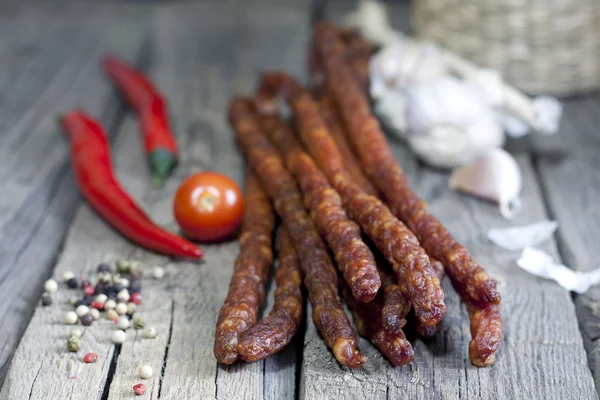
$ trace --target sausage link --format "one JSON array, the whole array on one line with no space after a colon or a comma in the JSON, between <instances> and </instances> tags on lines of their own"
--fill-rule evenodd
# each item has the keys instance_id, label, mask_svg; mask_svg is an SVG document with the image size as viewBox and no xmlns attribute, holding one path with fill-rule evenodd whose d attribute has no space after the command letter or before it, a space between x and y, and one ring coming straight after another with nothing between
<instances>
[{"instance_id":1,"label":"sausage link","mask_svg":"<svg viewBox=\"0 0 600 400\"><path fill-rule=\"evenodd\" d=\"M367 94L369 91L370 78L369 77L369 64L370 58L374 50L370 43L367 42L359 33L354 30L339 30L341 39L345 48L345 58L351 70L357 84L363 93Z\"/></svg>"},{"instance_id":2,"label":"sausage link","mask_svg":"<svg viewBox=\"0 0 600 400\"><path fill-rule=\"evenodd\" d=\"M351 289L354 296L362 302L369 302L374 298L381 285L380 279L373 255L367 245L362 241L360 227L347 216L342 204L339 195L330 185L326 178L300 144L287 124L276 116L263 115L260 120L263 130L271 140L282 156L289 170L299 184L305 202L305 206L310 212L315 223L332 250L340 270Z\"/></svg>"},{"instance_id":3,"label":"sausage link","mask_svg":"<svg viewBox=\"0 0 600 400\"><path fill-rule=\"evenodd\" d=\"M269 315L264 318L240 337L237 347L240 359L251 362L263 359L283 349L292 339L300 325L303 311L303 298L301 289L302 279L297 253L285 228L281 228L278 237L278 251L279 265L275 273L276 290L274 295L275 299L273 308Z\"/></svg>"},{"instance_id":4,"label":"sausage link","mask_svg":"<svg viewBox=\"0 0 600 400\"><path fill-rule=\"evenodd\" d=\"M393 267L404 295L412 301L417 317L427 326L434 325L442 319L445 312L444 293L425 252L420 246L414 234L400 221L392 213L377 197L366 194L360 187L353 183L343 164L343 160L320 115L318 105L304 88L297 81L285 74L276 72L265 74L257 96L261 109L266 110L275 109L273 97L278 94L284 97L294 111L296 124L303 142L308 151L325 174L330 182L340 195L345 209L351 217L373 241Z\"/></svg>"},{"instance_id":5,"label":"sausage link","mask_svg":"<svg viewBox=\"0 0 600 400\"><path fill-rule=\"evenodd\" d=\"M371 303L361 303L352 296L350 288L345 284L343 288L344 297L348 306L352 313L358 331L360 335L370 340L388 359L392 365L397 366L404 365L412 361L414 357L414 352L410 343L406 338L401 328L392 332L385 330L382 326L381 316L382 312L382 296L378 295Z\"/></svg>"},{"instance_id":6,"label":"sausage link","mask_svg":"<svg viewBox=\"0 0 600 400\"><path fill-rule=\"evenodd\" d=\"M395 332L406 325L406 317L410 311L412 306L410 302L402 293L400 287L394 279L392 275L381 269L379 269L382 282L383 300L383 304L381 314L383 328L389 332Z\"/></svg>"},{"instance_id":7,"label":"sausage link","mask_svg":"<svg viewBox=\"0 0 600 400\"><path fill-rule=\"evenodd\" d=\"M344 48L334 27L329 22L320 22L315 25L315 42L326 72L328 92L332 97L341 113L353 147L357 152L362 166L367 174L387 200L393 213L404 221L417 236L420 242L429 254L442 262L451 278L462 286L471 300L483 304L499 304L500 296L496 289L496 284L470 256L467 250L457 242L440 222L428 213L426 204L410 189L401 168L396 162L377 121L371 114L368 102L354 81L352 74L344 59Z\"/></svg>"},{"instance_id":8,"label":"sausage link","mask_svg":"<svg viewBox=\"0 0 600 400\"><path fill-rule=\"evenodd\" d=\"M275 221L275 217L268 199L255 176L249 171L246 177L246 187L245 206L240 239L240 252L236 260L228 293L218 315L213 352L218 361L227 364L233 363L238 357L237 346L240 335L255 325L259 309L263 302L265 291L265 284L268 278L270 267L273 261L272 242Z\"/></svg>"},{"instance_id":9,"label":"sausage link","mask_svg":"<svg viewBox=\"0 0 600 400\"><path fill-rule=\"evenodd\" d=\"M472 302L469 297L461 286L453 282L454 287L465 304L467 310L470 318L470 327L472 339L469 344L469 358L472 363L479 367L486 367L494 364L496 359L496 353L503 339L503 325L500 313L500 306L492 304L485 306Z\"/></svg>"},{"instance_id":10,"label":"sausage link","mask_svg":"<svg viewBox=\"0 0 600 400\"><path fill-rule=\"evenodd\" d=\"M337 360L345 366L356 368L365 362L364 356L358 351L356 336L343 309L337 291L337 273L313 222L304 210L299 190L293 178L285 168L277 152L261 132L251 102L245 99L236 98L229 105L229 120L235 131L239 143L253 169L261 180L266 191L272 200L276 211L280 215L297 251L313 311L313 320L327 345L331 348Z\"/></svg>"}]
</instances>

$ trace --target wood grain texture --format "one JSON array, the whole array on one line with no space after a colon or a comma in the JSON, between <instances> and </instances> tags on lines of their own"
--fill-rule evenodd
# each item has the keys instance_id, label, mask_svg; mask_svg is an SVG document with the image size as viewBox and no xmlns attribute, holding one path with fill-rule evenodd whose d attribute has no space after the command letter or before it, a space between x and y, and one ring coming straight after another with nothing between
<instances>
[{"instance_id":1,"label":"wood grain texture","mask_svg":"<svg viewBox=\"0 0 600 400\"><path fill-rule=\"evenodd\" d=\"M564 102L565 114L558 136L548 138L532 138L530 145L534 154L534 159L547 200L552 217L558 220L560 224L557 236L560 252L565 265L579 271L588 271L600 267L597 241L600 236L600 215L597 205L597 200L600 195L600 164L598 154L600 146L600 136L598 132L598 115L600 111L600 97L595 96L582 99L573 99ZM598 389L600 384L600 287L596 286L583 295L577 296L575 300L580 326L588 354L589 363Z\"/></svg>"},{"instance_id":2,"label":"wood grain texture","mask_svg":"<svg viewBox=\"0 0 600 400\"><path fill-rule=\"evenodd\" d=\"M237 242L205 247L205 263L171 262L167 259L136 248L120 237L83 205L74 221L54 274L59 277L66 269L89 275L100 261L134 257L146 268L155 264L167 266L167 277L161 281L144 281L144 302L139 310L149 324L157 328L159 335L155 340L144 339L139 332L128 331L128 340L117 352L109 339L113 328L105 320L88 328L83 338L83 350L76 355L66 354L65 344L69 328L61 324L69 291L60 291L54 307L37 309L13 361L8 377L0 395L1 399L42 398L131 398L133 385L138 382L137 369L140 364L150 364L154 370L154 377L146 382L148 398L252 398L285 399L294 397L296 362L295 345L266 361L220 368L211 352L216 314L223 300L238 250ZM252 92L260 69L281 68L301 74L304 41L307 36L307 10L303 8L274 8L222 4L185 5L156 8L151 39L153 43L151 75L170 101L175 130L182 150L181 162L175 174L161 191L152 189L135 119L127 114L114 147L114 159L118 175L124 185L158 223L176 230L171 211L172 196L180 182L191 173L206 169L223 172L242 182L244 165L225 119L227 101L237 92ZM81 364L81 356L91 349L100 355L99 363L90 365ZM270 287L267 308L271 306L274 288Z\"/></svg>"},{"instance_id":3,"label":"wood grain texture","mask_svg":"<svg viewBox=\"0 0 600 400\"><path fill-rule=\"evenodd\" d=\"M115 120L120 107L97 67L97 59L104 51L111 50L132 59L136 57L142 42L143 26L143 14L133 19L127 8L99 7L97 14L81 13L67 14L39 9L18 9L12 17L18 21L25 21L25 28L16 28L16 33L23 31L23 36L7 35L1 41L15 39L15 47L7 46L9 69L16 71L14 78L1 72L0 85L5 85L0 109L7 110L0 118L2 122L0 180L4 195L0 196L0 291L3 295L0 310L2 348L0 352L0 379L4 378L9 360L32 314L34 306L39 298L43 281L48 277L79 199L77 190L68 170L68 146L56 124L57 115L72 107L82 107L110 126Z\"/></svg>"},{"instance_id":4,"label":"wood grain texture","mask_svg":"<svg viewBox=\"0 0 600 400\"><path fill-rule=\"evenodd\" d=\"M493 205L450 191L447 186L448 175L424 166L398 141L390 137L389 141L412 186L430 205L430 209L498 282L501 293L505 340L499 351L497 364L489 368L480 369L471 365L466 354L470 337L468 315L446 277L444 281L447 311L441 332L431 341L413 340L416 361L411 365L393 369L367 341L361 339L360 348L368 357L367 365L356 372L340 367L328 352L313 328L309 327L306 335L300 397L308 399L348 398L353 399L373 398L448 399L528 399L532 398L561 399L597 398L590 372L586 365L585 353L577 323L574 305L568 292L552 282L536 278L519 269L515 263L518 253L510 253L496 247L487 241L485 234L489 228L531 223L547 217L544 203L532 164L526 154L516 156L524 174L523 211L512 222L505 221ZM405 20L408 10L405 4L390 7L391 20L400 28L406 30ZM333 2L327 10L335 20L349 7L341 2ZM557 258L559 256L553 240L541 247Z\"/></svg>"}]
</instances>

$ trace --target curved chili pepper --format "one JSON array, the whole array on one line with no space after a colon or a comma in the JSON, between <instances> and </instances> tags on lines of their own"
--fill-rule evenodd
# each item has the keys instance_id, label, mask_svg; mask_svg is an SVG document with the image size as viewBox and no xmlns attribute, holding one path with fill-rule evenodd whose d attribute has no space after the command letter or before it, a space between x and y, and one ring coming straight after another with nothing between
<instances>
[{"instance_id":1,"label":"curved chili pepper","mask_svg":"<svg viewBox=\"0 0 600 400\"><path fill-rule=\"evenodd\" d=\"M144 140L144 145L154 182L158 188L162 185L177 161L178 152L176 142L169 126L166 100L144 74L115 56L110 55L103 57L102 64L106 73L120 90L130 105L137 113Z\"/></svg>"},{"instance_id":2,"label":"curved chili pepper","mask_svg":"<svg viewBox=\"0 0 600 400\"><path fill-rule=\"evenodd\" d=\"M74 110L64 115L61 119L61 124L71 142L71 157L76 180L83 196L86 200L96 211L100 215L119 232L132 241L150 250L167 255L179 257L198 258L203 256L202 250L193 244L182 238L161 228L152 222L144 212L121 186L114 174L110 157L110 151L104 130L100 124L82 111Z\"/></svg>"}]
</instances>

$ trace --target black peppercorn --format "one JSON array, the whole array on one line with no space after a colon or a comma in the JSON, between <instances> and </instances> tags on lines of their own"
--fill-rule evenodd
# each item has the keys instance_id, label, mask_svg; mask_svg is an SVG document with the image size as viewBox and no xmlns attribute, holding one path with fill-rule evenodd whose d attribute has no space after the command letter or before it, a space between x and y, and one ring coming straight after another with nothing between
<instances>
[{"instance_id":1,"label":"black peppercorn","mask_svg":"<svg viewBox=\"0 0 600 400\"><path fill-rule=\"evenodd\" d=\"M82 300L84 303L84 305L89 306L94 300L94 296L89 295L85 295Z\"/></svg>"},{"instance_id":2,"label":"black peppercorn","mask_svg":"<svg viewBox=\"0 0 600 400\"><path fill-rule=\"evenodd\" d=\"M76 308L82 305L87 305L85 301L82 299L81 299L77 301L73 304L74 308Z\"/></svg>"},{"instance_id":3,"label":"black peppercorn","mask_svg":"<svg viewBox=\"0 0 600 400\"><path fill-rule=\"evenodd\" d=\"M93 316L89 313L85 315L81 317L80 316L80 320L83 326L90 326L93 322Z\"/></svg>"},{"instance_id":4,"label":"black peppercorn","mask_svg":"<svg viewBox=\"0 0 600 400\"><path fill-rule=\"evenodd\" d=\"M97 268L97 272L102 272L102 273L106 272L110 272L111 270L110 266L106 263L100 263Z\"/></svg>"},{"instance_id":5,"label":"black peppercorn","mask_svg":"<svg viewBox=\"0 0 600 400\"><path fill-rule=\"evenodd\" d=\"M42 305L45 306L50 306L53 302L53 300L50 294L48 293L43 293L41 299Z\"/></svg>"},{"instance_id":6,"label":"black peppercorn","mask_svg":"<svg viewBox=\"0 0 600 400\"><path fill-rule=\"evenodd\" d=\"M120 283L116 283L112 286L112 290L113 290L117 293L124 289L124 286Z\"/></svg>"},{"instance_id":7,"label":"black peppercorn","mask_svg":"<svg viewBox=\"0 0 600 400\"><path fill-rule=\"evenodd\" d=\"M128 289L130 293L134 293L142 291L141 290L141 284L140 280L136 279L135 279L131 281Z\"/></svg>"},{"instance_id":8,"label":"black peppercorn","mask_svg":"<svg viewBox=\"0 0 600 400\"><path fill-rule=\"evenodd\" d=\"M71 289L76 289L78 286L78 282L77 278L73 278L75 277L68 279L66 283L67 283L67 286Z\"/></svg>"}]
</instances>

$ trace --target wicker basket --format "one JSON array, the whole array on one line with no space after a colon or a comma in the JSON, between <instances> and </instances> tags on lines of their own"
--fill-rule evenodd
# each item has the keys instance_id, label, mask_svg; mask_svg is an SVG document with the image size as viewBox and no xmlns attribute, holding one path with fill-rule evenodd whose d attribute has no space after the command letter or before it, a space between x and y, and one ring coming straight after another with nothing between
<instances>
[{"instance_id":1,"label":"wicker basket","mask_svg":"<svg viewBox=\"0 0 600 400\"><path fill-rule=\"evenodd\" d=\"M417 37L431 40L481 65L497 69L509 83L530 94L547 93L557 95L567 95L600 88L600 0L413 0L413 28Z\"/></svg>"}]
</instances>

